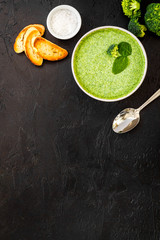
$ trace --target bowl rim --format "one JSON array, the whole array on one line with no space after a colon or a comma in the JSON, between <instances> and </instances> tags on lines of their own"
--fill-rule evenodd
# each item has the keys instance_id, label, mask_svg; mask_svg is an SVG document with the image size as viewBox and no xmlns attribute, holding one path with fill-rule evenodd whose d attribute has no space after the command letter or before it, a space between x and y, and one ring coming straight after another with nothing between
<instances>
[{"instance_id":1,"label":"bowl rim","mask_svg":"<svg viewBox=\"0 0 160 240\"><path fill-rule=\"evenodd\" d=\"M69 5L65 5L61 4L63 5L59 5L53 8L49 13L47 17L46 23L47 25L48 30L52 36L56 37L57 39L66 40L70 39L76 35L79 31L81 27L82 23L82 19L80 13L73 7ZM60 9L65 9L69 10L75 14L77 19L77 26L75 30L71 34L64 36L56 34L51 27L50 20L51 22L51 18L53 15L57 10L62 10Z\"/></svg>"},{"instance_id":2,"label":"bowl rim","mask_svg":"<svg viewBox=\"0 0 160 240\"><path fill-rule=\"evenodd\" d=\"M148 60L146 52L143 45L142 44L138 38L133 34L127 30L121 27L115 26L100 26L102 27L97 27L89 31L82 36L76 44L74 48L72 53L71 64L72 73L74 77L74 79L77 84L83 92L94 99L105 102L114 102L122 100L130 96L135 92L136 92L143 82L145 78L147 72L148 64ZM73 63L75 52L78 46L82 39L91 33L100 29L105 29L108 28L112 28L122 30L122 31L127 33L133 37L138 43L142 50L143 54L145 58L145 67L143 75L141 80L138 85L137 85L135 89L125 96L115 99L107 99L99 98L89 93L84 89L83 88L78 81L76 77L74 72Z\"/></svg>"}]
</instances>

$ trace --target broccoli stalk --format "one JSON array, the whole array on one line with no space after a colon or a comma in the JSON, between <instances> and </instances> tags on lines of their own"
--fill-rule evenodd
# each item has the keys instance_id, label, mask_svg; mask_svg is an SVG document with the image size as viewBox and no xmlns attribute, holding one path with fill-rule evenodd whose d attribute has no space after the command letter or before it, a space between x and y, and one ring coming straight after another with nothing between
<instances>
[{"instance_id":1,"label":"broccoli stalk","mask_svg":"<svg viewBox=\"0 0 160 240\"><path fill-rule=\"evenodd\" d=\"M117 57L119 56L118 47L118 45L117 44L112 44L109 48L108 47L107 54L111 56L116 58Z\"/></svg>"},{"instance_id":2,"label":"broccoli stalk","mask_svg":"<svg viewBox=\"0 0 160 240\"><path fill-rule=\"evenodd\" d=\"M135 17L137 18L141 16L140 4L141 0L122 0L121 5L122 3L122 7L124 14L130 18Z\"/></svg>"},{"instance_id":3,"label":"broccoli stalk","mask_svg":"<svg viewBox=\"0 0 160 240\"><path fill-rule=\"evenodd\" d=\"M145 23L149 31L153 32L159 36L160 36L160 3L152 3L147 6L146 12L144 17Z\"/></svg>"},{"instance_id":4,"label":"broccoli stalk","mask_svg":"<svg viewBox=\"0 0 160 240\"><path fill-rule=\"evenodd\" d=\"M146 25L142 25L139 23L137 18L133 18L131 19L130 20L130 21L128 25L128 30L138 37L144 37L145 33L145 31L148 29L144 26Z\"/></svg>"}]
</instances>

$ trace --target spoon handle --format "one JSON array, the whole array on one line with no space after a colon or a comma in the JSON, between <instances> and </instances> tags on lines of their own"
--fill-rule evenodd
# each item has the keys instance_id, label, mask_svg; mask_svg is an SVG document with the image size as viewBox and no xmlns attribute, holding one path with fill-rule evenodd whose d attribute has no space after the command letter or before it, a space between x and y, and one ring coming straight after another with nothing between
<instances>
[{"instance_id":1,"label":"spoon handle","mask_svg":"<svg viewBox=\"0 0 160 240\"><path fill-rule=\"evenodd\" d=\"M150 103L158 97L160 96L160 89L156 91L146 102L137 109L139 112Z\"/></svg>"}]
</instances>

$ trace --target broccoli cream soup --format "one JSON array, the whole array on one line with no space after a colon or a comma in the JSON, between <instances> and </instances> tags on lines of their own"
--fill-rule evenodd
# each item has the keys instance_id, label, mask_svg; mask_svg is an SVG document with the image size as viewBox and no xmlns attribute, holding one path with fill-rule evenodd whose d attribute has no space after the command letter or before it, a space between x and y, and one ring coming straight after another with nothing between
<instances>
[{"instance_id":1,"label":"broccoli cream soup","mask_svg":"<svg viewBox=\"0 0 160 240\"><path fill-rule=\"evenodd\" d=\"M141 81L145 71L145 57L143 52L141 48L136 39L126 32L115 28L103 28L94 31L85 36L80 42L77 47L73 59L73 69L76 78L80 86L87 92L93 96L99 98L106 100L117 99L125 96L132 92L137 86ZM126 42L130 44L132 48L132 54L128 56L128 65L125 70L117 74L112 73L112 68L115 58L107 54L107 49L113 44L118 44L122 42Z\"/></svg>"}]
</instances>

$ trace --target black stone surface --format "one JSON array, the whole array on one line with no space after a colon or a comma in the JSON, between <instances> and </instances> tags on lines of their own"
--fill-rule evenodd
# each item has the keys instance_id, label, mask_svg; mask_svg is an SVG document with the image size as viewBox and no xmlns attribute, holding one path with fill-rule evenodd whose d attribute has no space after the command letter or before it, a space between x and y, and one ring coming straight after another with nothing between
<instances>
[{"instance_id":1,"label":"black stone surface","mask_svg":"<svg viewBox=\"0 0 160 240\"><path fill-rule=\"evenodd\" d=\"M76 43L83 34L95 27L106 25L114 25L127 28L128 18L123 15L120 0L63 0L0 0L0 7L0 240L160 240L160 99L156 100L141 113L141 123L131 132L124 135L115 135L111 129L112 120L118 112L126 107L138 107L160 87L160 38L151 33L147 32L145 38L141 39L147 53L149 62L147 75L144 82L137 92L125 100L113 103L99 102L90 98L79 89L74 80L71 71L71 54ZM14 53L13 44L18 32L25 26L32 23L40 23L46 25L46 18L50 10L60 4L68 4L74 6L81 14L83 23L80 31L73 39L65 41L58 40L51 36L47 29L45 34L46 38L65 48L69 51L69 55L65 60L58 62L45 62L42 67L37 67L30 63L23 53L18 55ZM142 13L151 1L145 0L142 4Z\"/></svg>"}]
</instances>

